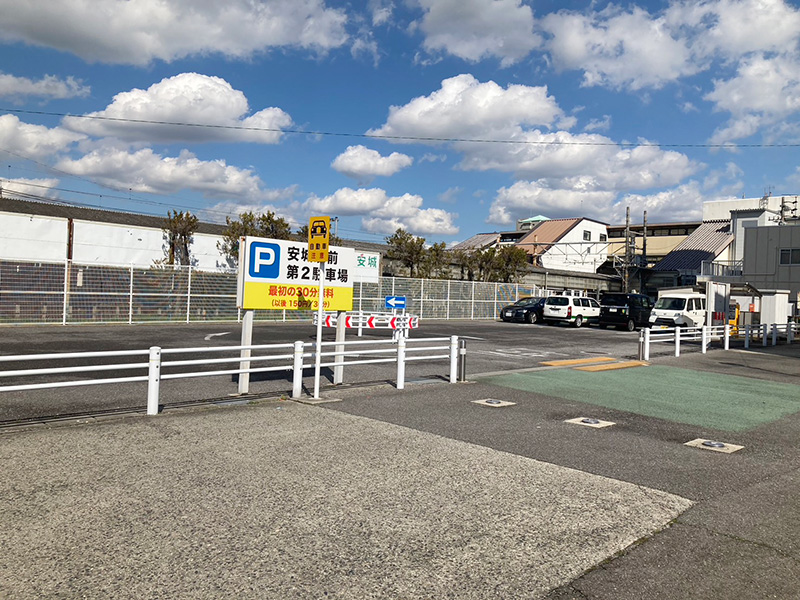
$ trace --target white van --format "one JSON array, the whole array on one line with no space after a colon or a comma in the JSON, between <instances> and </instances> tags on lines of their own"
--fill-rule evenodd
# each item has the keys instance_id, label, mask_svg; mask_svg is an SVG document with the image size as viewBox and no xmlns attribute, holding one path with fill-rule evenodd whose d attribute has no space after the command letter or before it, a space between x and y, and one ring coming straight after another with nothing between
<instances>
[{"instance_id":1,"label":"white van","mask_svg":"<svg viewBox=\"0 0 800 600\"><path fill-rule=\"evenodd\" d=\"M677 326L682 327L702 327L706 322L706 295L694 292L666 292L656 301L649 318L651 328L672 328Z\"/></svg>"}]
</instances>

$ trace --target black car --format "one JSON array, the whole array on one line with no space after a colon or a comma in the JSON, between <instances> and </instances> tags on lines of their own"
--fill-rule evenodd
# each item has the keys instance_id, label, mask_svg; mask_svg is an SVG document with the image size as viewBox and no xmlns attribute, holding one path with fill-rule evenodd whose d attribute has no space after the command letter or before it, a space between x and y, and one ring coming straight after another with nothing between
<instances>
[{"instance_id":1,"label":"black car","mask_svg":"<svg viewBox=\"0 0 800 600\"><path fill-rule=\"evenodd\" d=\"M501 313L501 320L508 321L534 323L541 321L544 302L545 298L527 297L519 300L512 305L504 307Z\"/></svg>"},{"instance_id":2,"label":"black car","mask_svg":"<svg viewBox=\"0 0 800 600\"><path fill-rule=\"evenodd\" d=\"M649 327L649 319L653 304L649 297L643 294L627 293L607 293L601 299L601 309L598 323L601 328L613 326L633 331L637 327Z\"/></svg>"}]
</instances>

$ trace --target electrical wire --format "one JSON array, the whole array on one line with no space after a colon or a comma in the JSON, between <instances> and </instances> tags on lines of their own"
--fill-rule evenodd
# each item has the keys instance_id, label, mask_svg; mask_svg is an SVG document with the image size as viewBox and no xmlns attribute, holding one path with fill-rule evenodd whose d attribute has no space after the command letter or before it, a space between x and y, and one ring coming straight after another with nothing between
<instances>
[{"instance_id":1,"label":"electrical wire","mask_svg":"<svg viewBox=\"0 0 800 600\"><path fill-rule=\"evenodd\" d=\"M611 146L627 148L638 147L689 148L787 148L800 147L800 142L792 143L672 143L638 142L543 140L485 139L481 138L431 137L422 136L396 135L326 131L309 131L298 129L288 129L200 123L137 119L96 115L76 115L65 113L6 108L0 106L0 111L21 114L25 114L126 123L228 130L242 131L341 137L422 142L472 143L526 145L555 146Z\"/></svg>"}]
</instances>

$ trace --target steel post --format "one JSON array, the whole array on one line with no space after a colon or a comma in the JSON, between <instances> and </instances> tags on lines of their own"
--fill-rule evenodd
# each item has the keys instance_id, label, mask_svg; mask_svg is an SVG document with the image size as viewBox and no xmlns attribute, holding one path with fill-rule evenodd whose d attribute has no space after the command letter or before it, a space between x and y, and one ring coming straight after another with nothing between
<instances>
[{"instance_id":1,"label":"steel post","mask_svg":"<svg viewBox=\"0 0 800 600\"><path fill-rule=\"evenodd\" d=\"M397 382L396 389L404 389L405 377L405 347L406 345L404 336L400 336L397 341Z\"/></svg>"},{"instance_id":2,"label":"steel post","mask_svg":"<svg viewBox=\"0 0 800 600\"><path fill-rule=\"evenodd\" d=\"M161 365L161 347L155 346L149 348L148 379L147 415L157 415L159 406L160 375Z\"/></svg>"},{"instance_id":3,"label":"steel post","mask_svg":"<svg viewBox=\"0 0 800 600\"><path fill-rule=\"evenodd\" d=\"M302 392L303 370L303 360L304 346L302 341L294 341L293 358L293 385L292 398L300 398Z\"/></svg>"}]
</instances>

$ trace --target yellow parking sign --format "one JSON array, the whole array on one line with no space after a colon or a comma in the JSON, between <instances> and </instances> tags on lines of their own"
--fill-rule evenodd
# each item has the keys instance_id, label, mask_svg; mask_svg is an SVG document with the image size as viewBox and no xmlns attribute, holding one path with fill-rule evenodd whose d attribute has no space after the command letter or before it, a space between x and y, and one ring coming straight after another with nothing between
<instances>
[{"instance_id":1,"label":"yellow parking sign","mask_svg":"<svg viewBox=\"0 0 800 600\"><path fill-rule=\"evenodd\" d=\"M317 262L324 263L328 261L329 253L330 227L330 216L310 217L308 229L308 260L311 262Z\"/></svg>"}]
</instances>

